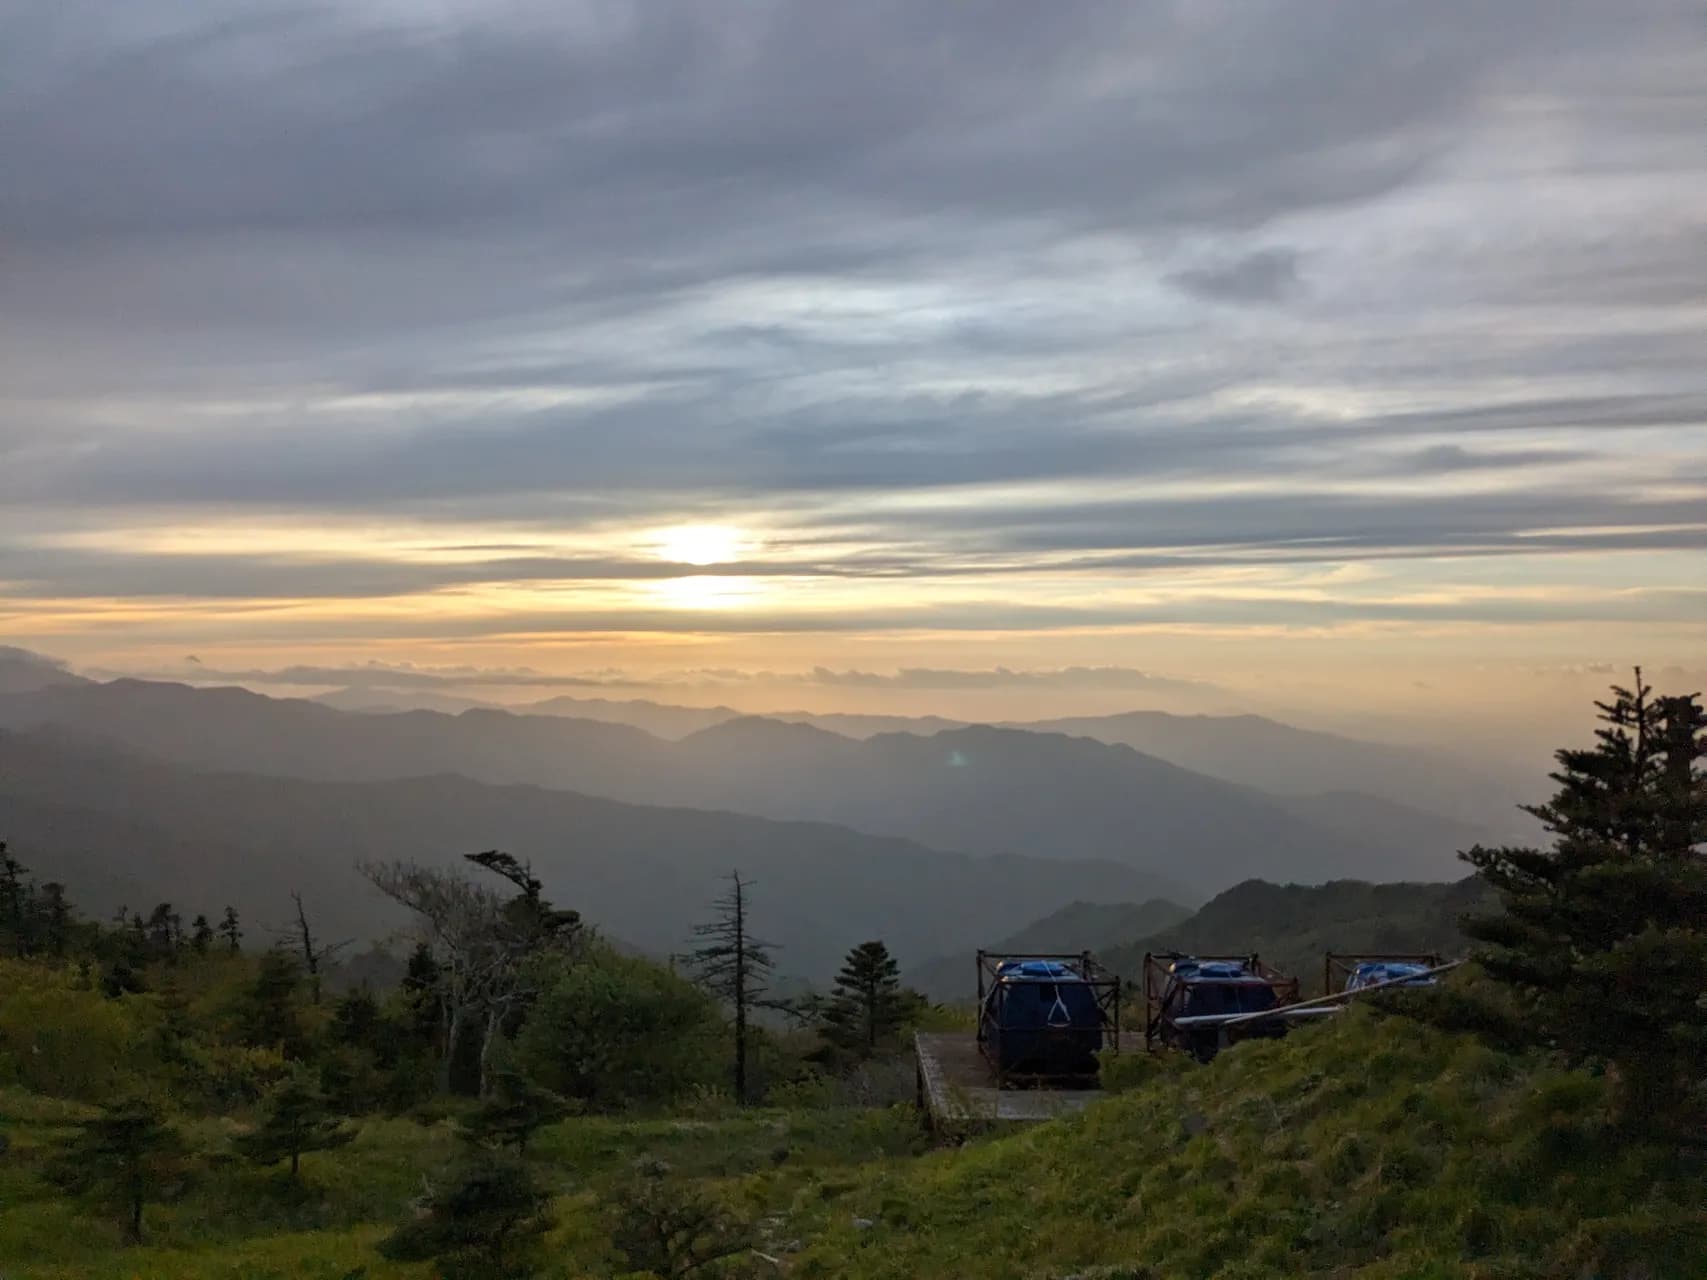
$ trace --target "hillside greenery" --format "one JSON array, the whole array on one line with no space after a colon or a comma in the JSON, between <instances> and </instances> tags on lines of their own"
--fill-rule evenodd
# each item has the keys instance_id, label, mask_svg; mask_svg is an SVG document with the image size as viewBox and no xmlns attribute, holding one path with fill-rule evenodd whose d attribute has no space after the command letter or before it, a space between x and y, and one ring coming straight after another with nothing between
<instances>
[{"instance_id":1,"label":"hillside greenery","mask_svg":"<svg viewBox=\"0 0 1707 1280\"><path fill-rule=\"evenodd\" d=\"M236 912L160 904L96 922L30 865L53 857L0 844L0 1274L40 1280L567 1280L571 1277L1132 1280L1179 1276L1662 1280L1707 1274L1707 1079L1707 944L1703 931L1707 724L1695 699L1658 699L1651 722L1637 688L1617 691L1597 746L1559 753L1558 794L1535 810L1556 837L1552 849L1471 849L1480 878L1453 885L1240 886L1159 936L1199 950L1260 950L1300 969L1324 947L1446 951L1448 926L1475 943L1473 962L1440 988L1384 994L1281 1039L1237 1042L1204 1067L1179 1054L1105 1053L1102 1097L1081 1113L1024 1128L928 1133L912 1107L908 1031L954 1020L906 989L881 939L853 946L829 995L784 1001L747 967L765 924L739 895L705 906L715 963L691 977L607 945L521 861L491 849L456 871L399 862L367 871L416 917L419 941L392 988L351 987L315 961L332 951L300 910L299 948L256 948Z\"/></svg>"},{"instance_id":2,"label":"hillside greenery","mask_svg":"<svg viewBox=\"0 0 1707 1280\"><path fill-rule=\"evenodd\" d=\"M989 1280L1078 1276L1117 1278L1301 1275L1379 1277L1699 1276L1707 1265L1707 1206L1700 1193L1707 1165L1699 1148L1626 1140L1613 1122L1613 1090L1605 1077L1502 1054L1474 1041L1360 1013L1332 1025L1238 1046L1203 1069L1177 1059L1135 1061L1126 1092L1077 1116L911 1163L874 1166L832 1204L811 1210L800 1229L814 1240L793 1273L802 1276L932 1280L976 1274Z\"/></svg>"},{"instance_id":3,"label":"hillside greenery","mask_svg":"<svg viewBox=\"0 0 1707 1280\"><path fill-rule=\"evenodd\" d=\"M1614 1123L1613 1088L1605 1076L1500 1053L1467 1038L1362 1014L1276 1042L1247 1042L1202 1069L1181 1060L1134 1059L1122 1093L1077 1116L931 1153L909 1110L800 1105L739 1110L717 1100L658 1116L573 1117L541 1132L528 1159L553 1194L540 1277L623 1275L613 1236L617 1207L641 1170L660 1170L675 1194L707 1197L754 1233L755 1247L787 1263L790 1275L857 1278L1249 1276L1698 1277L1707 1258L1702 1151L1672 1142L1631 1142ZM449 1167L461 1145L451 1120L372 1119L352 1145L318 1156L305 1194L286 1194L279 1175L238 1167L194 1179L149 1214L149 1245L130 1249L111 1216L63 1197L45 1175L50 1155L90 1109L15 1089L0 1090L0 1119L12 1141L0 1165L0 1263L36 1280L196 1280L218 1277L384 1280L435 1275L427 1265L385 1262L375 1250L420 1197L422 1171ZM184 1122L192 1141L215 1144L242 1123L234 1116ZM750 1255L724 1274L777 1274Z\"/></svg>"}]
</instances>

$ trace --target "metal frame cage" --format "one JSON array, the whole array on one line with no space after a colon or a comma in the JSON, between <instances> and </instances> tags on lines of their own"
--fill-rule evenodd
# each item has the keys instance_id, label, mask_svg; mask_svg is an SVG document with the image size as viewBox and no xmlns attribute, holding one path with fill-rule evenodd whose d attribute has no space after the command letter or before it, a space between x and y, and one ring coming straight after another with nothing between
<instances>
[{"instance_id":1,"label":"metal frame cage","mask_svg":"<svg viewBox=\"0 0 1707 1280\"><path fill-rule=\"evenodd\" d=\"M1322 994L1326 996L1337 995L1343 991L1360 964L1378 964L1384 961L1390 961L1395 964L1420 964L1426 969L1437 969L1445 963L1437 952L1429 951L1411 954L1401 951L1329 951L1322 959Z\"/></svg>"},{"instance_id":2,"label":"metal frame cage","mask_svg":"<svg viewBox=\"0 0 1707 1280\"><path fill-rule=\"evenodd\" d=\"M977 951L977 1045L996 1077L998 1089L1014 1085L1031 1087L1057 1085L1079 1076L1047 1072L1015 1072L1004 1070L999 1051L993 1053L986 1033L987 1000L1002 983L1001 965L1011 962L1038 961L1058 963L1072 970L1092 995L1099 1017L1098 1033L1104 1049L1119 1052L1122 979L1098 963L1090 951L1029 953L984 951ZM1000 1019L1005 1002L995 1001L997 1019L994 1031L1035 1031L1034 1027L1004 1024ZM1094 1080L1095 1069L1085 1075ZM1073 1028L1080 1032L1089 1028Z\"/></svg>"},{"instance_id":3,"label":"metal frame cage","mask_svg":"<svg viewBox=\"0 0 1707 1280\"><path fill-rule=\"evenodd\" d=\"M1175 1022L1181 1015L1176 1007L1189 986L1225 980L1209 978L1181 981L1170 970L1174 962L1185 958L1203 962L1235 962L1245 967L1253 979L1269 986L1275 995L1277 1007L1295 1004L1300 998L1300 982L1264 964L1255 952L1241 954L1165 953L1146 953L1143 959L1142 978L1145 1000L1145 1050L1153 1051L1159 1046L1170 1046L1194 1051L1201 1037ZM1238 1015L1228 1015L1218 1021L1231 1022ZM1231 1039L1225 1033L1217 1039Z\"/></svg>"}]
</instances>

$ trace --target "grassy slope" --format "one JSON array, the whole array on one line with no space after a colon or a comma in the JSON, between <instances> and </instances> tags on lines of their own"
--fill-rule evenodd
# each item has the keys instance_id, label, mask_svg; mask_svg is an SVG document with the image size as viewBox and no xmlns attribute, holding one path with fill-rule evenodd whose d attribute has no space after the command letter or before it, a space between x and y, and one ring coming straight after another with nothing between
<instances>
[{"instance_id":1,"label":"grassy slope","mask_svg":"<svg viewBox=\"0 0 1707 1280\"><path fill-rule=\"evenodd\" d=\"M545 1133L535 1157L561 1190L549 1280L614 1272L593 1194L622 1180L641 1156L664 1158L679 1176L715 1189L753 1218L769 1217L764 1239L798 1277L1039 1280L1070 1275L1116 1277L1320 1275L1338 1277L1697 1277L1707 1273L1707 1166L1671 1147L1620 1143L1608 1128L1606 1081L1501 1056L1479 1046L1359 1012L1333 1026L1309 1028L1284 1042L1244 1044L1204 1069L1176 1059L1125 1058L1126 1091L1077 1117L927 1155L905 1111L762 1110L655 1119L577 1119ZM151 1209L149 1246L125 1250L109 1220L56 1199L37 1174L47 1146L82 1109L15 1091L0 1091L0 1124L13 1139L0 1164L0 1273L40 1280L338 1280L362 1266L367 1280L426 1279L430 1269L385 1265L371 1250L454 1143L446 1127L372 1121L355 1147L304 1160L312 1193L292 1201L272 1175L236 1167L196 1182L178 1204ZM214 1145L227 1121L210 1121L196 1131Z\"/></svg>"},{"instance_id":2,"label":"grassy slope","mask_svg":"<svg viewBox=\"0 0 1707 1280\"><path fill-rule=\"evenodd\" d=\"M1662 1146L1620 1144L1606 1128L1607 1082L1585 1074L1544 1070L1394 1019L1378 1024L1362 1013L1279 1042L1249 1042L1202 1070L1177 1061L1136 1063L1143 1084L1072 1119L872 1174L805 1233L816 1239L794 1274L835 1278L1004 1278L1324 1275L1338 1277L1700 1276L1707 1273L1707 1208L1702 1163ZM851 1226L853 1213L876 1220L866 1231Z\"/></svg>"},{"instance_id":3,"label":"grassy slope","mask_svg":"<svg viewBox=\"0 0 1707 1280\"><path fill-rule=\"evenodd\" d=\"M424 1175L442 1167L457 1145L447 1124L426 1127L402 1120L368 1120L358 1141L347 1149L304 1157L305 1194L294 1195L277 1174L236 1165L198 1176L174 1204L150 1204L147 1214L148 1245L127 1249L111 1216L68 1202L40 1178L41 1166L68 1126L91 1112L86 1107L5 1088L0 1091L0 1130L11 1137L11 1150L0 1157L0 1276L47 1280L341 1280L360 1266L364 1280L427 1279L432 1267L385 1263L372 1248L402 1218ZM549 1279L618 1272L599 1221L595 1193L625 1179L641 1158L667 1161L676 1176L716 1188L754 1218L855 1185L850 1173L866 1162L904 1159L922 1148L922 1138L908 1110L720 1111L709 1116L647 1119L580 1118L555 1127L537 1139L534 1156L543 1174L560 1189ZM185 1125L201 1146L217 1148L232 1122L219 1120Z\"/></svg>"}]
</instances>

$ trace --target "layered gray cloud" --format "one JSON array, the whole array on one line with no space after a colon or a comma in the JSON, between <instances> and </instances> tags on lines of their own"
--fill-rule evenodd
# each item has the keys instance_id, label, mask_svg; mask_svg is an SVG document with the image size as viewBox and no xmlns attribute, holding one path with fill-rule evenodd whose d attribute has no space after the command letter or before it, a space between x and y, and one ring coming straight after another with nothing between
<instances>
[{"instance_id":1,"label":"layered gray cloud","mask_svg":"<svg viewBox=\"0 0 1707 1280\"><path fill-rule=\"evenodd\" d=\"M1294 294L1300 286L1298 254L1288 249L1263 249L1249 253L1229 261L1187 268L1173 274L1168 279L1188 292L1209 300L1238 303L1277 303Z\"/></svg>"},{"instance_id":2,"label":"layered gray cloud","mask_svg":"<svg viewBox=\"0 0 1707 1280\"><path fill-rule=\"evenodd\" d=\"M0 599L373 600L491 586L648 584L698 575L854 583L942 579L961 594L806 615L771 597L736 617L682 616L647 600L506 607L502 627L788 631L1141 625L1178 618L1275 623L1440 616L1517 621L1613 616L1605 557L1647 552L1638 613L1693 625L1707 517L1707 30L1687 3L1338 3L808 4L316 4L253 0L125 7L67 0L8 5L1 16ZM1543 574L1555 597L1524 598L1536 570L1476 571L1477 594L1424 600L1429 573L1409 568L1391 592L1059 599L1078 580L1158 584L1211 570L1438 561L1532 564L1538 557L1587 567ZM720 521L764 532L730 563L690 567L632 549L637 528ZM307 531L399 522L442 529L410 550L239 535L249 523ZM478 633L479 617L350 623L349 636ZM212 529L171 545L135 533ZM1019 599L1018 577L1060 586Z\"/></svg>"}]
</instances>

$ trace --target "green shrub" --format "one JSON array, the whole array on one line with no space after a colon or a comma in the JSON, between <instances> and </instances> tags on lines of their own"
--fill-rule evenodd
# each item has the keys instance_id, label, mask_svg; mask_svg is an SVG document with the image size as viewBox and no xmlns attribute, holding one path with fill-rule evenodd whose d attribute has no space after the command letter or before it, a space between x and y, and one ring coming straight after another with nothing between
<instances>
[{"instance_id":1,"label":"green shrub","mask_svg":"<svg viewBox=\"0 0 1707 1280\"><path fill-rule=\"evenodd\" d=\"M0 1081L51 1096L97 1102L111 1098L126 1078L157 1074L160 1068L155 1033L160 1017L153 997L125 996L114 1000L78 984L75 968L0 960Z\"/></svg>"},{"instance_id":2,"label":"green shrub","mask_svg":"<svg viewBox=\"0 0 1707 1280\"><path fill-rule=\"evenodd\" d=\"M533 1007L514 1047L518 1067L546 1088L599 1110L672 1100L713 1079L721 1068L722 1019L713 1001L695 985L652 962L598 947L559 972Z\"/></svg>"}]
</instances>

